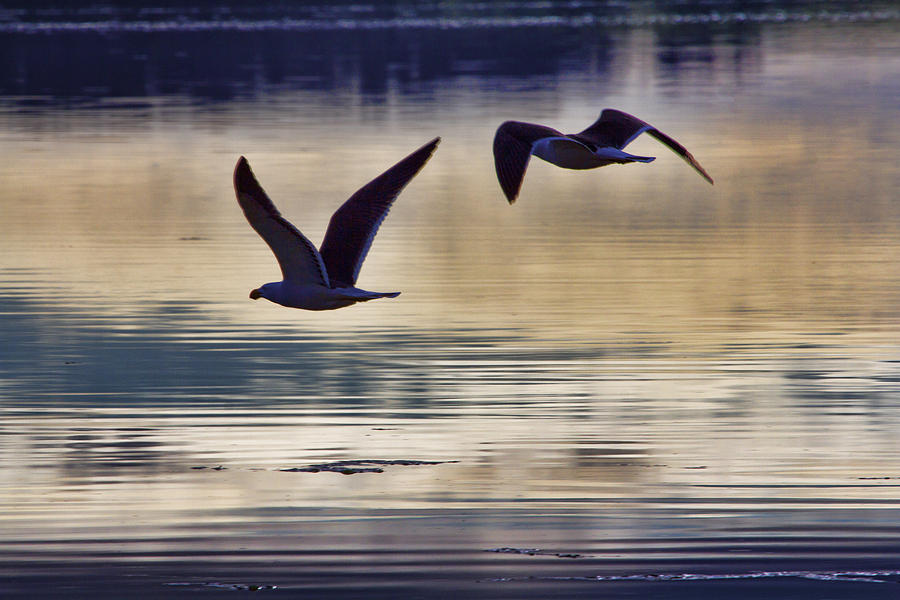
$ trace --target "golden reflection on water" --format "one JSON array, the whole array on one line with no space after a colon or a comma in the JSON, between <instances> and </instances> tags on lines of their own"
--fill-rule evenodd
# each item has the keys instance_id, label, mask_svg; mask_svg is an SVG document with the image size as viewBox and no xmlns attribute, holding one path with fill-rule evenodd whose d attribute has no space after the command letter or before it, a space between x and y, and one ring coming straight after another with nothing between
<instances>
[{"instance_id":1,"label":"golden reflection on water","mask_svg":"<svg viewBox=\"0 0 900 600\"><path fill-rule=\"evenodd\" d=\"M240 293L278 276L273 260L236 210L229 176L237 155L245 154L284 213L313 240L320 240L332 211L360 185L433 134L446 137L433 161L402 195L380 233L360 278L362 286L406 292L397 302L373 303L339 319L377 312L379 320L399 309L405 320L422 316L415 303L422 300L442 318L495 320L512 312L533 329L552 318L572 335L563 322L642 322L654 331L653 319L677 328L715 319L754 328L808 321L816 324L881 313L886 320L894 318L898 208L892 200L898 173L887 150L899 142L879 110L860 111L852 121L842 117L847 107L824 94L825 106L772 113L774 107L746 104L738 96L711 111L636 102L642 86L626 87L620 105L641 114L684 142L718 179L710 189L671 154L650 139L635 142L633 151L658 155L656 163L581 172L563 171L535 160L530 167L520 202L512 208L503 204L493 173L489 142L503 105L490 105L489 115L464 110L487 102L478 92L451 94L436 123L405 125L405 113L417 116L418 104L388 106L396 121L370 124L368 112L341 101L330 107L304 93L261 104L243 102L209 114L197 109L97 112L25 117L22 132L3 145L2 178L15 183L5 189L2 241L10 267L54 270L51 277L95 311L116 310L123 293L136 298L223 302L238 323L264 312L282 320L282 312L243 301ZM825 58L807 58L807 81L799 81L795 57L766 64L760 77L775 83L776 93L809 84L827 85L830 68L876 85L897 62L850 56L834 65ZM572 131L590 122L602 106L576 90L577 80L548 99L545 93L526 94L511 117L526 118L565 109L551 124ZM52 141L39 132L56 128Z\"/></svg>"}]
</instances>

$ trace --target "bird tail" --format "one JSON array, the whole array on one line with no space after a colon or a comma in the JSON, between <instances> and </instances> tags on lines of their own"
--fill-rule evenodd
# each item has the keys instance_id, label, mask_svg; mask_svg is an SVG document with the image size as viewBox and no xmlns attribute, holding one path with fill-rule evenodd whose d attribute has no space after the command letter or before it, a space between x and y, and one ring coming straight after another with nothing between
<instances>
[{"instance_id":1,"label":"bird tail","mask_svg":"<svg viewBox=\"0 0 900 600\"><path fill-rule=\"evenodd\" d=\"M364 302L375 299L384 298L393 298L399 296L401 292L374 292L352 287L338 289L342 294L349 299L353 299L357 302Z\"/></svg>"},{"instance_id":2,"label":"bird tail","mask_svg":"<svg viewBox=\"0 0 900 600\"><path fill-rule=\"evenodd\" d=\"M610 160L621 163L637 162L648 163L654 161L656 157L636 156L612 147L600 147L595 153L596 156L609 159Z\"/></svg>"}]
</instances>

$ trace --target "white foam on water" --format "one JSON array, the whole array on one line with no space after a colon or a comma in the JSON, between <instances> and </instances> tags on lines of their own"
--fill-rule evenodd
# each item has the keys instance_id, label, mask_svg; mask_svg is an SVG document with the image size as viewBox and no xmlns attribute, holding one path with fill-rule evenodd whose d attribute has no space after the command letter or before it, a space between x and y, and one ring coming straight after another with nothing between
<instances>
[{"instance_id":1,"label":"white foam on water","mask_svg":"<svg viewBox=\"0 0 900 600\"><path fill-rule=\"evenodd\" d=\"M771 24L817 22L879 22L900 20L900 10L824 11L813 12L774 11L770 12L721 12L715 11L699 14L674 14L604 15L476 16L449 17L437 16L408 16L392 18L351 17L347 18L312 18L246 19L232 18L194 19L175 15L161 20L134 20L120 19L79 21L71 20L47 21L12 21L0 24L0 33L40 34L45 33L87 32L107 33L130 32L279 31L322 31L345 30L509 28L530 27L641 27L663 25L722 25L748 23Z\"/></svg>"},{"instance_id":2,"label":"white foam on water","mask_svg":"<svg viewBox=\"0 0 900 600\"><path fill-rule=\"evenodd\" d=\"M559 576L512 578L498 578L491 581L504 582L532 580L555 581L592 581L605 582L628 581L662 582L695 581L740 580L783 578L798 578L824 581L857 582L882 584L887 583L899 583L887 578L900 576L900 570L883 570L881 571L757 571L742 573L713 573L709 574L697 573L649 574L581 576Z\"/></svg>"}]
</instances>

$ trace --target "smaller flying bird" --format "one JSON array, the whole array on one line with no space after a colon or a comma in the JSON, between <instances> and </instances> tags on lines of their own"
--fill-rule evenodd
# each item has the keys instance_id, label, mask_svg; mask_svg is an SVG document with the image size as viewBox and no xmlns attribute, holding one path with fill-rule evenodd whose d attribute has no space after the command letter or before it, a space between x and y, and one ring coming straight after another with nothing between
<instances>
[{"instance_id":1,"label":"smaller flying bird","mask_svg":"<svg viewBox=\"0 0 900 600\"><path fill-rule=\"evenodd\" d=\"M398 296L400 292L371 292L355 287L358 274L377 231L398 194L422 168L432 155L441 139L437 137L399 162L356 192L332 215L320 251L296 228L282 216L256 179L246 159L241 155L234 170L234 184L237 200L247 220L273 251L282 271L283 281L267 283L250 292L250 299L264 298L283 306L309 310L331 310L378 298Z\"/></svg>"},{"instance_id":2,"label":"smaller flying bird","mask_svg":"<svg viewBox=\"0 0 900 600\"><path fill-rule=\"evenodd\" d=\"M713 180L687 149L675 140L649 124L627 113L613 109L604 109L596 122L582 132L575 134L565 134L546 126L515 121L506 121L497 128L493 144L495 167L500 184L510 204L516 201L531 154L560 167L571 169L592 169L615 163L652 162L656 157L637 156L624 152L623 148L642 133L646 132L674 151L712 185Z\"/></svg>"}]
</instances>

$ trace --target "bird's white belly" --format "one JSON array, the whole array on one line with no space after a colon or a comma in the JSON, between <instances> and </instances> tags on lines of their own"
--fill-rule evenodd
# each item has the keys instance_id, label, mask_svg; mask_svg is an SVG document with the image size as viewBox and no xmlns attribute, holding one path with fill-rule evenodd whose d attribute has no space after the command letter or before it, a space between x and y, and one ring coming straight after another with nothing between
<instances>
[{"instance_id":1,"label":"bird's white belly","mask_svg":"<svg viewBox=\"0 0 900 600\"><path fill-rule=\"evenodd\" d=\"M307 285L287 284L283 283L278 297L271 300L284 306L308 310L330 310L344 307L356 303L359 299L349 297L338 289L329 288L317 284Z\"/></svg>"},{"instance_id":2,"label":"bird's white belly","mask_svg":"<svg viewBox=\"0 0 900 600\"><path fill-rule=\"evenodd\" d=\"M557 166L570 169L592 169L609 163L610 161L601 158L594 154L588 147L567 138L546 138L535 143L532 150L534 155Z\"/></svg>"}]
</instances>

